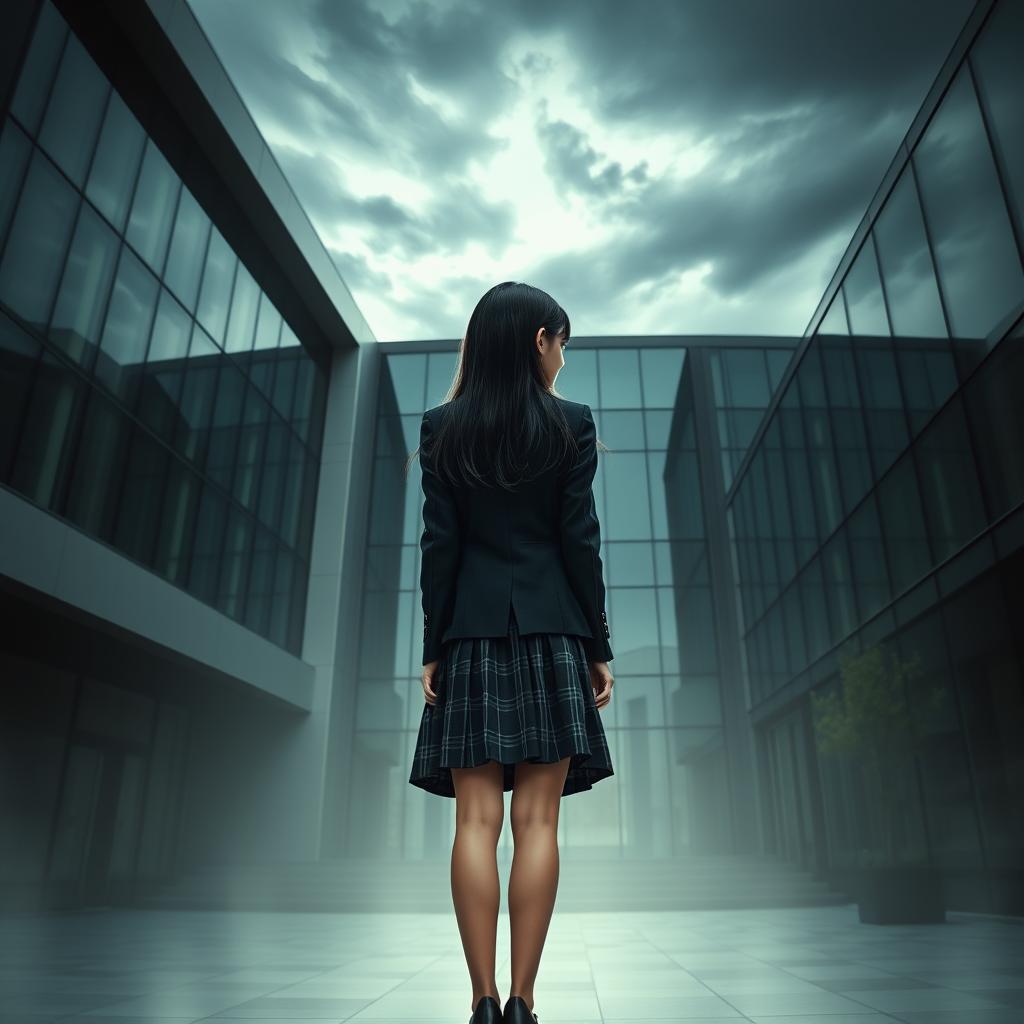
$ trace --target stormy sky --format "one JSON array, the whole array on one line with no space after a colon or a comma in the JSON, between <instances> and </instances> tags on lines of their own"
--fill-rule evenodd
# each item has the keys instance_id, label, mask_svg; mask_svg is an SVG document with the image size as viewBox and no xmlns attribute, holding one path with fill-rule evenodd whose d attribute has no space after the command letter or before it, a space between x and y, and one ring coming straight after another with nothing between
<instances>
[{"instance_id":1,"label":"stormy sky","mask_svg":"<svg viewBox=\"0 0 1024 1024\"><path fill-rule=\"evenodd\" d=\"M569 311L575 335L660 334L802 334L860 218L972 7L969 0L492 0L188 0L379 341L460 338L477 298L499 280L524 280L550 292Z\"/></svg>"}]
</instances>

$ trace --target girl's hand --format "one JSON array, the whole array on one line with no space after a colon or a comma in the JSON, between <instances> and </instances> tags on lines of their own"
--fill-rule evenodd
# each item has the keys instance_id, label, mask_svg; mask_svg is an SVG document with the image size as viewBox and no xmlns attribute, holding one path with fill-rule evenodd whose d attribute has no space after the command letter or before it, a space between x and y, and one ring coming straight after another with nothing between
<instances>
[{"instance_id":1,"label":"girl's hand","mask_svg":"<svg viewBox=\"0 0 1024 1024\"><path fill-rule=\"evenodd\" d=\"M436 705L437 699L437 695L434 688L439 660L436 660L423 665L422 682L426 702L431 705Z\"/></svg>"},{"instance_id":2,"label":"girl's hand","mask_svg":"<svg viewBox=\"0 0 1024 1024\"><path fill-rule=\"evenodd\" d=\"M614 678L607 662L591 661L590 666L591 684L594 692L596 705L600 712L610 701Z\"/></svg>"}]
</instances>

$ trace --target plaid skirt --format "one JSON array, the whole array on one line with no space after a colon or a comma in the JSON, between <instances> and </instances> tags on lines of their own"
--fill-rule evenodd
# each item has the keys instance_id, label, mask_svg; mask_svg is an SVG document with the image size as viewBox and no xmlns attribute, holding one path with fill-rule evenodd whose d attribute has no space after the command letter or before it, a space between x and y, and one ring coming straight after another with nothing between
<instances>
[{"instance_id":1,"label":"plaid skirt","mask_svg":"<svg viewBox=\"0 0 1024 1024\"><path fill-rule=\"evenodd\" d=\"M516 762L553 763L571 755L562 796L592 789L593 784L614 774L607 740L590 681L589 664L581 640L575 635L543 633L520 635L513 612L507 638L451 638L443 647L436 676L437 703L432 705L425 701L408 782L439 796L455 797L451 767L474 767L493 760L504 765L503 790L512 791Z\"/></svg>"}]
</instances>

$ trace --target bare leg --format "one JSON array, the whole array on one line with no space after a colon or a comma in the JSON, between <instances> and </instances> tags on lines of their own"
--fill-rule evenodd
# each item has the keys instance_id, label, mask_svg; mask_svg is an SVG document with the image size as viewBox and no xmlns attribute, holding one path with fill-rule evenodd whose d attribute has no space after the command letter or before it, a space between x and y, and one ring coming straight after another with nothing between
<instances>
[{"instance_id":1,"label":"bare leg","mask_svg":"<svg viewBox=\"0 0 1024 1024\"><path fill-rule=\"evenodd\" d=\"M491 995L500 1003L496 982L495 953L497 924L500 902L500 884L497 866L496 849L504 818L502 766L493 760L474 768L452 768L456 798L456 831L452 850L451 873L452 895L472 987L472 1012L484 995Z\"/></svg>"},{"instance_id":2,"label":"bare leg","mask_svg":"<svg viewBox=\"0 0 1024 1024\"><path fill-rule=\"evenodd\" d=\"M556 896L559 873L559 855L557 843L557 827L561 796L570 761L569 755L553 765L518 762L510 812L514 843L514 856L510 875L508 900L511 919L511 995L521 995L532 1012L534 1004L534 986Z\"/></svg>"}]
</instances>

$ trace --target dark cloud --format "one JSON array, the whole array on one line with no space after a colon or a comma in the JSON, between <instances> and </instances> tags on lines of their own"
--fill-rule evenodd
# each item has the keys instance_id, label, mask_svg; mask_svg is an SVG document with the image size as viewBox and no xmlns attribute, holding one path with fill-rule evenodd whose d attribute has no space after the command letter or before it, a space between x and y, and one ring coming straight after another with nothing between
<instances>
[{"instance_id":1,"label":"dark cloud","mask_svg":"<svg viewBox=\"0 0 1024 1024\"><path fill-rule=\"evenodd\" d=\"M393 287L393 281L388 274L374 270L360 254L328 245L327 250L336 268L351 291L356 292L383 294L389 293Z\"/></svg>"},{"instance_id":2,"label":"dark cloud","mask_svg":"<svg viewBox=\"0 0 1024 1024\"><path fill-rule=\"evenodd\" d=\"M903 134L897 128L863 135L857 147L847 146L849 122L829 104L822 103L815 114L801 117L799 123L775 123L770 141L744 154L745 164L728 180L723 180L722 167L729 160L714 161L694 177L681 181L663 178L652 180L641 191L609 201L602 213L605 222L621 226L621 235L605 256L608 277L604 289L623 289L663 275L674 276L709 261L712 268L704 283L723 297L735 298L837 231L851 236ZM807 152L808 137L827 154L842 150L843 160L830 160Z\"/></svg>"},{"instance_id":3,"label":"dark cloud","mask_svg":"<svg viewBox=\"0 0 1024 1024\"><path fill-rule=\"evenodd\" d=\"M197 0L190 5L258 126L265 135L281 127L292 131L299 124L311 144L327 144L333 139L342 139L348 144L377 145L377 134L365 111L336 82L318 80L286 54L281 45L294 36L294 14L302 11L302 6L254 0L245 2Z\"/></svg>"},{"instance_id":4,"label":"dark cloud","mask_svg":"<svg viewBox=\"0 0 1024 1024\"><path fill-rule=\"evenodd\" d=\"M499 256L516 235L516 206L534 201L529 194L498 204L481 196L471 169L485 165L504 143L492 125L521 97L514 75L562 83L570 72L570 99L585 108L592 133L551 101L533 111L540 158L559 197L582 198L593 221L613 229L613 240L595 250L573 249L572 239L560 239L560 251L505 274L560 288L559 300L595 314L593 334L629 331L629 319L615 320L618 296L646 285L651 292L690 268L711 265L706 285L735 302L836 235L853 231L972 6L972 0L929 0L926 16L915 0L860 0L855 4L820 0L647 0L633 5L614 0L521 0L509 4L345 1L191 0L261 129L302 126L304 152L274 147L300 199L326 236L342 239L348 226L375 249L412 261L438 253L457 255L475 242ZM437 291L472 304L491 282L435 280L396 309L397 318L422 324L421 337L462 333L462 317L438 310ZM397 196L352 197L341 165L326 156L380 165L431 190L434 198L412 209ZM695 174L661 173L645 151L615 152L613 140L620 129L631 138L674 136L711 160ZM354 291L382 283L361 257L336 255ZM418 96L416 83L442 98L439 109ZM763 310L766 334L772 332L771 309ZM787 322L781 330L796 333L804 326Z\"/></svg>"},{"instance_id":5,"label":"dark cloud","mask_svg":"<svg viewBox=\"0 0 1024 1024\"><path fill-rule=\"evenodd\" d=\"M973 0L929 0L926 9L914 0L859 0L855 4L823 0L646 0L633 6L612 0L586 0L565 4L549 4L544 0L526 0L514 9L528 31L558 30L575 65L581 66L580 99L598 120L609 123L624 122L657 130L702 129L716 135L728 118L788 110L826 95L882 112L918 104L973 6Z\"/></svg>"},{"instance_id":6,"label":"dark cloud","mask_svg":"<svg viewBox=\"0 0 1024 1024\"><path fill-rule=\"evenodd\" d=\"M372 231L372 244L376 251L393 253L405 260L440 253L455 255L483 237L500 250L512 240L515 228L515 210L510 202L490 202L466 182L455 182L429 198L422 213L415 213L385 193L362 197L354 196L344 188L342 169L330 158L307 153L282 144L274 153L300 201L321 233L329 238L343 236L346 229L366 228Z\"/></svg>"},{"instance_id":7,"label":"dark cloud","mask_svg":"<svg viewBox=\"0 0 1024 1024\"><path fill-rule=\"evenodd\" d=\"M311 153L280 144L274 150L282 169L310 217L328 237L343 232L346 226L370 226L388 233L387 245L396 245L398 235L415 237L419 229L414 217L390 196L381 194L365 197L356 197L345 188L343 168L331 156Z\"/></svg>"},{"instance_id":8,"label":"dark cloud","mask_svg":"<svg viewBox=\"0 0 1024 1024\"><path fill-rule=\"evenodd\" d=\"M537 121L537 134L545 154L545 165L551 176L563 186L583 194L598 198L613 197L620 193L626 179L639 183L647 182L647 166L645 160L625 171L618 161L607 160L592 147L583 132L563 120L548 120L542 117Z\"/></svg>"},{"instance_id":9,"label":"dark cloud","mask_svg":"<svg viewBox=\"0 0 1024 1024\"><path fill-rule=\"evenodd\" d=\"M487 132L487 125L515 96L515 82L500 73L493 61L499 42L487 18L461 16L460 7L441 15L427 2L415 3L398 21L391 23L370 3L316 0L310 10L317 40L316 59L320 72L353 92L370 109L376 130L375 154L394 170L430 180L463 173L472 160L487 161L503 144ZM450 118L419 98L414 83L452 98L457 114Z\"/></svg>"},{"instance_id":10,"label":"dark cloud","mask_svg":"<svg viewBox=\"0 0 1024 1024\"><path fill-rule=\"evenodd\" d=\"M631 131L676 132L714 147L715 157L699 174L684 180L651 178L641 162L630 170L643 189L624 189L622 164L594 148L585 133L562 121L539 120L538 136L553 143L547 166L560 191L605 200L599 211L601 222L622 224L622 237L606 252L581 254L592 276L596 265L605 267L604 295L712 262L706 283L724 297L736 297L835 232L855 228L972 5L968 0L930 4L928 19L921 19L918 5L886 3L833 4L790 0L785 4L750 1L624 4L588 2L586 16L571 4L573 53L593 74L579 86L592 115L604 126L626 123ZM549 21L551 9L530 3L536 26ZM560 257L537 271L557 274Z\"/></svg>"}]
</instances>

